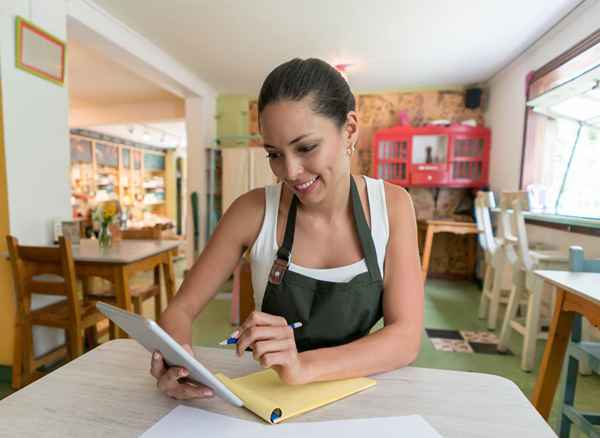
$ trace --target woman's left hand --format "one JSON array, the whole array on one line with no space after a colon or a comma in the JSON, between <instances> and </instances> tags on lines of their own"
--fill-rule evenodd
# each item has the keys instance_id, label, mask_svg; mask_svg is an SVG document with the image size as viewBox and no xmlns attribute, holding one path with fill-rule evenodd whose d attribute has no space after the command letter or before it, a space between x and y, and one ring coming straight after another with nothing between
<instances>
[{"instance_id":1,"label":"woman's left hand","mask_svg":"<svg viewBox=\"0 0 600 438\"><path fill-rule=\"evenodd\" d=\"M248 346L253 349L253 357L265 368L271 367L276 371L283 382L289 384L298 384L305 383L309 380L307 366L302 361L296 347L293 330L284 318L254 310L239 328L239 334L237 346L237 353L240 357Z\"/></svg>"}]
</instances>

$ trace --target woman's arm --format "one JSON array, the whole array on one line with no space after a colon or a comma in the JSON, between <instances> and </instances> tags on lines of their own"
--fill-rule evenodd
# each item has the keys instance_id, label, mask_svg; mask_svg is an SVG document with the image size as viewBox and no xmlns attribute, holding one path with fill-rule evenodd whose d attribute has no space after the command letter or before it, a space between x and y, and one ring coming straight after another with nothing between
<instances>
[{"instance_id":1,"label":"woman's arm","mask_svg":"<svg viewBox=\"0 0 600 438\"><path fill-rule=\"evenodd\" d=\"M356 377L388 371L408 365L415 360L420 347L423 319L423 304L424 296L419 257L415 213L410 197L405 190L397 186L385 184L390 230L390 234L386 252L383 302L384 328L355 341L338 347L324 348L297 353L292 332L283 318L256 312L240 327L241 336L238 345L238 354L249 345L253 346L254 356L263 366L274 367L284 381L291 384Z\"/></svg>"},{"instance_id":2,"label":"woman's arm","mask_svg":"<svg viewBox=\"0 0 600 438\"><path fill-rule=\"evenodd\" d=\"M246 248L256 239L262 222L264 207L264 189L258 189L247 193L236 199L223 216L206 246L188 273L177 293L161 317L160 324L179 344L191 344L192 323L199 313L214 296L218 288L232 273Z\"/></svg>"}]
</instances>

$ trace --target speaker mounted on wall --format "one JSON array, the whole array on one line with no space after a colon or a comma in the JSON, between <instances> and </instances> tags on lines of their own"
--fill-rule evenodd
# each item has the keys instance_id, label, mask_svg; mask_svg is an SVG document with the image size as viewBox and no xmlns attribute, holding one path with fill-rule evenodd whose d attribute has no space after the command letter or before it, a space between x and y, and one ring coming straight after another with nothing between
<instances>
[{"instance_id":1,"label":"speaker mounted on wall","mask_svg":"<svg viewBox=\"0 0 600 438\"><path fill-rule=\"evenodd\" d=\"M482 98L482 89L477 87L475 88L469 88L465 90L465 107L471 109L476 109L480 107Z\"/></svg>"}]
</instances>

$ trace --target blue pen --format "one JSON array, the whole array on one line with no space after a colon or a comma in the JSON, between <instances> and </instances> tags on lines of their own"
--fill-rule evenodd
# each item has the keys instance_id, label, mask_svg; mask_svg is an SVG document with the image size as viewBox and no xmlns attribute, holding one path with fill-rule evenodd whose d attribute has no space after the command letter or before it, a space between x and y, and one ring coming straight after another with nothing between
<instances>
[{"instance_id":1,"label":"blue pen","mask_svg":"<svg viewBox=\"0 0 600 438\"><path fill-rule=\"evenodd\" d=\"M238 340L238 337L232 336L235 335L237 331L236 331L229 337L227 339L220 342L219 345L230 345L237 344ZM287 325L293 329L295 329L299 328L303 326L303 322L294 322L296 323L289 324Z\"/></svg>"}]
</instances>

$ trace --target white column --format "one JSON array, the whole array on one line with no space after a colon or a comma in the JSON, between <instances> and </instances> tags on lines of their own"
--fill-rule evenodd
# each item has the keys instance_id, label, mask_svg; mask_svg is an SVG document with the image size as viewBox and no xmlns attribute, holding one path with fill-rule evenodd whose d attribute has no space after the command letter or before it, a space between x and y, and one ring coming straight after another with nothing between
<instances>
[{"instance_id":1,"label":"white column","mask_svg":"<svg viewBox=\"0 0 600 438\"><path fill-rule=\"evenodd\" d=\"M191 196L194 191L198 194L199 202L199 246L200 252L205 245L206 215L206 172L207 168L206 157L206 148L212 144L216 136L216 95L211 93L200 97L188 97L185 102L187 142L187 197L186 204L187 208L186 227L186 251L188 268L192 265L194 260L194 233L191 203Z\"/></svg>"}]
</instances>

